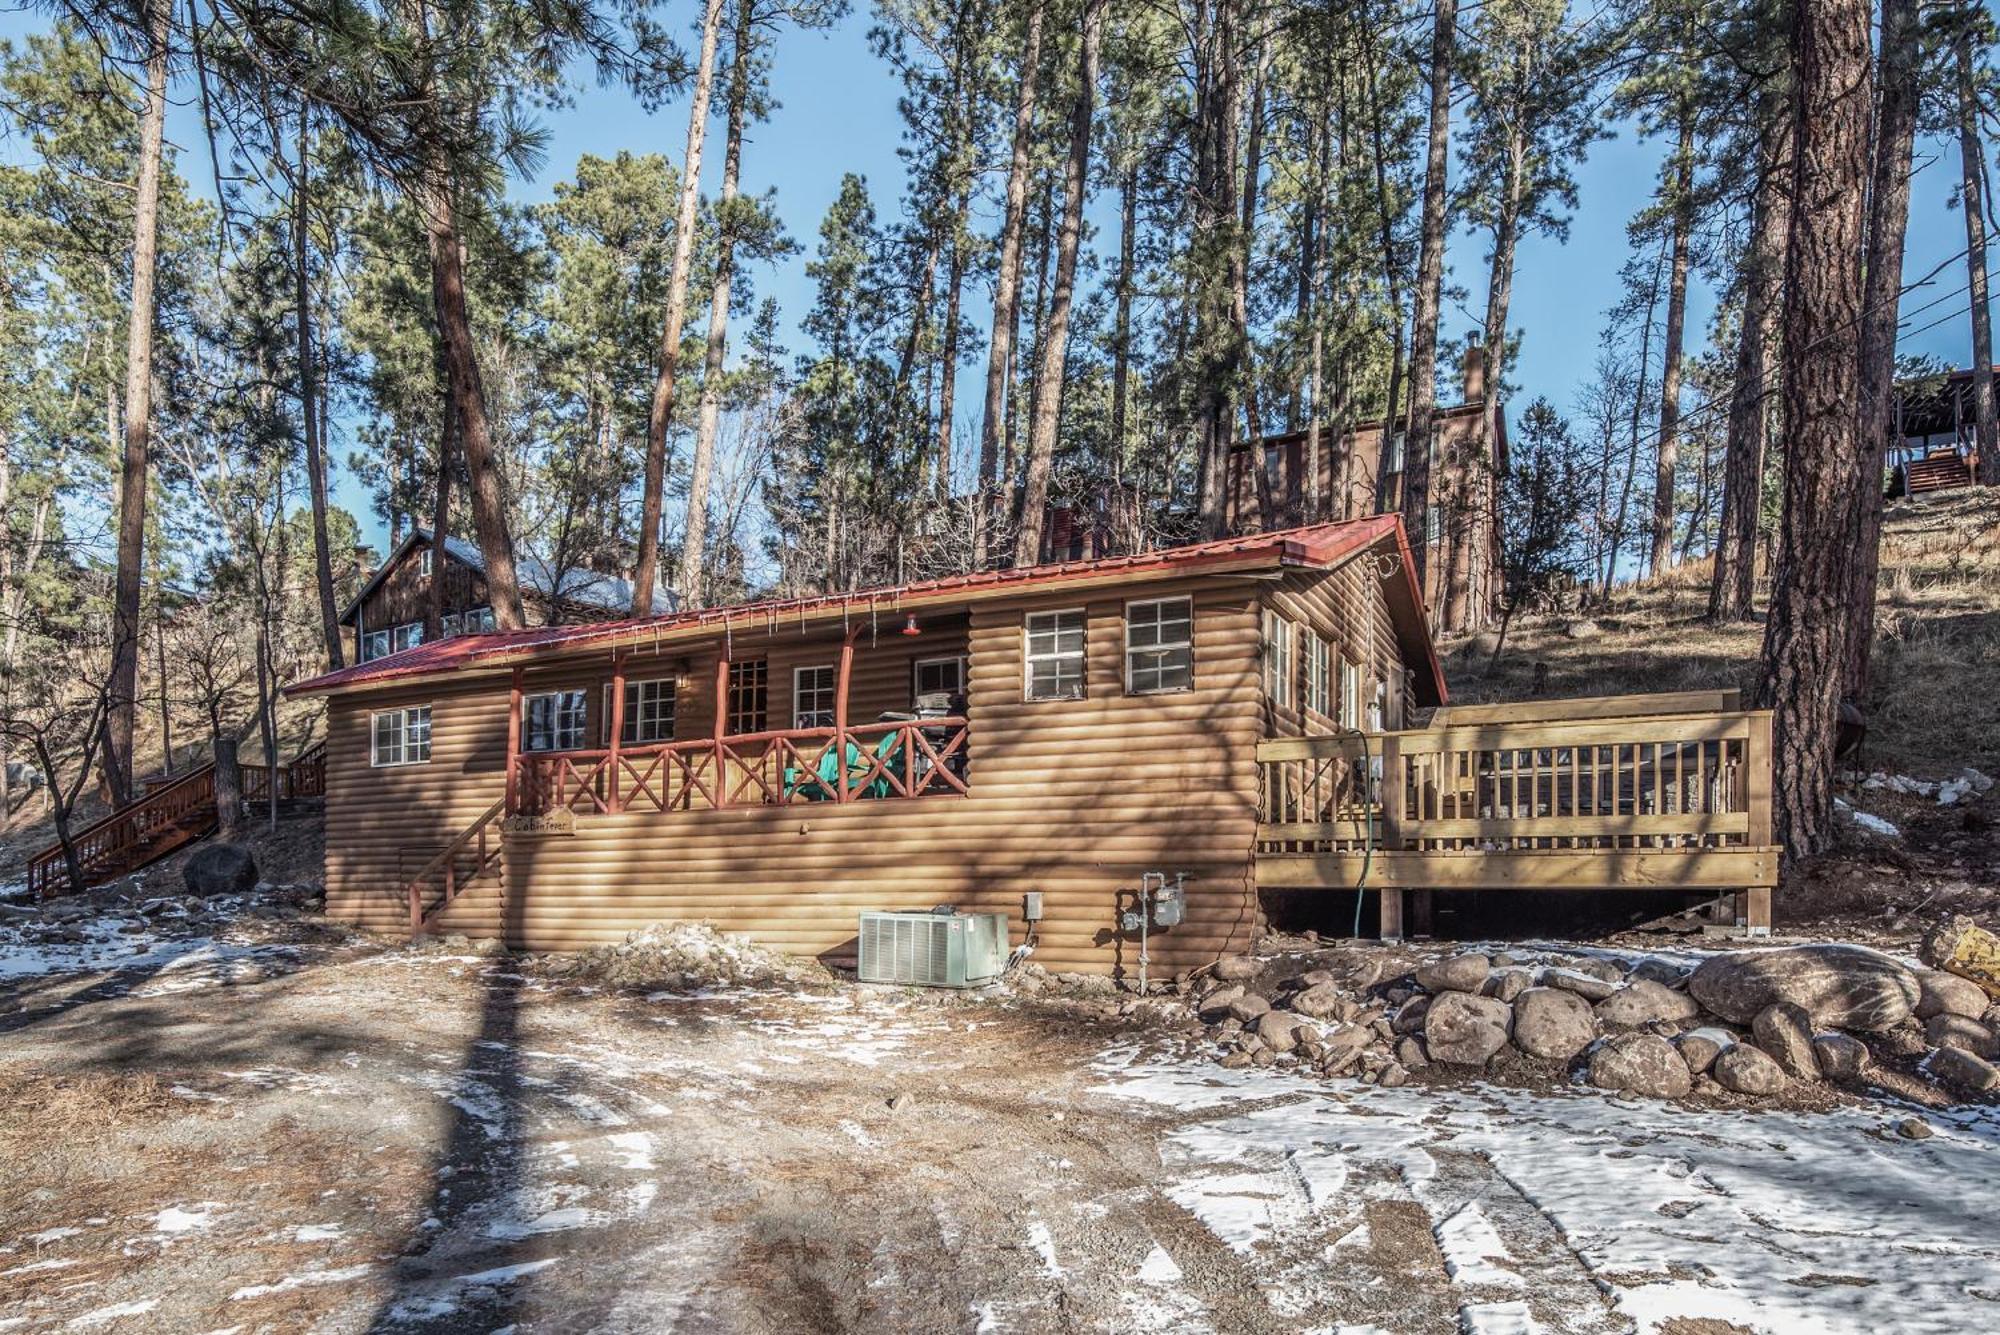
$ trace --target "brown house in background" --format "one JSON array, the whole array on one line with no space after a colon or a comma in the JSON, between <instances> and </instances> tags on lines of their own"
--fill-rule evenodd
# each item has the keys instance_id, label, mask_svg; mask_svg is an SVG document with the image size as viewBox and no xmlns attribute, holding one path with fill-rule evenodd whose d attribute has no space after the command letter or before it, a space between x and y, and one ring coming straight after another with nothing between
<instances>
[{"instance_id":1,"label":"brown house in background","mask_svg":"<svg viewBox=\"0 0 2000 1335\"><path fill-rule=\"evenodd\" d=\"M1481 628L1497 618L1502 591L1496 477L1509 466L1504 406L1487 389L1484 349L1468 348L1464 363L1464 402L1437 410L1432 444L1431 499L1426 527L1426 604L1436 627L1443 633ZM1401 511L1406 444L1400 422L1384 453L1384 438L1391 424L1379 419L1352 425L1342 434L1322 429L1318 463L1319 514L1334 520ZM1227 483L1227 521L1231 533L1251 533L1308 522L1308 432L1296 431L1231 446Z\"/></svg>"},{"instance_id":2,"label":"brown house in background","mask_svg":"<svg viewBox=\"0 0 2000 1335\"><path fill-rule=\"evenodd\" d=\"M341 625L353 633L354 661L367 662L423 643L432 579L441 578L444 582L442 639L494 630L494 618L487 589L483 556L475 545L447 535L442 545L442 570L429 530L418 528L402 539L341 614ZM632 586L627 579L582 569L557 571L536 554L524 550L517 553L517 573L530 624L548 625L606 621L626 617L631 612ZM654 615L664 615L678 609L678 595L663 587L654 595Z\"/></svg>"}]
</instances>

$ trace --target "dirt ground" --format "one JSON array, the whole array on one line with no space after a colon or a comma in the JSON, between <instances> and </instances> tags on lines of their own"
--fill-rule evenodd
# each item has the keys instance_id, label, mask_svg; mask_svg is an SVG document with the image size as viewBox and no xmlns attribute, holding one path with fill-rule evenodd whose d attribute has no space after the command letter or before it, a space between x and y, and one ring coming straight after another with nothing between
<instances>
[{"instance_id":1,"label":"dirt ground","mask_svg":"<svg viewBox=\"0 0 2000 1335\"><path fill-rule=\"evenodd\" d=\"M1721 1162L1690 1173L1685 1163L1742 1138L1661 1105L1637 1114L1590 1095L1367 1090L1175 1061L1177 1030L1117 999L1032 999L828 985L693 996L610 991L546 978L534 961L447 947L390 946L348 936L293 908L251 902L185 936L154 924L128 966L0 977L0 1330L219 1331L1073 1331L1156 1332L1782 1330L1801 1326L1717 1323L1680 1299L1715 1281L1681 1260L1685 1214L1734 1192ZM1571 1174L1589 1196L1606 1170L1665 1186L1602 1240L1562 1215L1563 1178L1535 1187L1527 1175L1582 1141L1596 1146ZM2000 1135L1982 1124L1909 1147L1870 1110L1830 1127L1896 1172L1968 1176L1937 1153L1992 1155ZM1835 1298L1881 1282L1850 1256L1806 1257L1840 1231L1801 1217L1771 1240L1772 1255ZM1990 1247L1949 1262L1965 1220L1946 1213L1906 1240L1926 1268L2000 1263ZM1759 1178L1796 1159L1800 1126L1749 1123ZM1762 1188L1741 1191L1748 1221L1775 1213ZM1635 1324L1619 1285L1659 1295ZM1844 1149L1806 1169L1844 1180ZM1520 1141L1482 1148L1474 1137L1505 1125ZM1914 1226L1874 1220L1860 1234Z\"/></svg>"}]
</instances>

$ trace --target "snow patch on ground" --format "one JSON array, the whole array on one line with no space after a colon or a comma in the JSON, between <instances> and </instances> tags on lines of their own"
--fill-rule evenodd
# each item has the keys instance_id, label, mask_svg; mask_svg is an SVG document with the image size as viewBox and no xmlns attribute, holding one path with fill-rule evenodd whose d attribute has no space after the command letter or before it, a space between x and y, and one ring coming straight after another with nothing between
<instances>
[{"instance_id":1,"label":"snow patch on ground","mask_svg":"<svg viewBox=\"0 0 2000 1335\"><path fill-rule=\"evenodd\" d=\"M373 1263L365 1263L352 1266L301 1272L283 1277L271 1283L246 1286L231 1292L231 1301L249 1300L304 1287L347 1283L365 1277L379 1268Z\"/></svg>"},{"instance_id":2,"label":"snow patch on ground","mask_svg":"<svg viewBox=\"0 0 2000 1335\"><path fill-rule=\"evenodd\" d=\"M1518 1272L1494 1263L1512 1259L1507 1247L1476 1200L1461 1206L1436 1225L1433 1231L1449 1275L1457 1283L1464 1285L1482 1285L1519 1289L1524 1281Z\"/></svg>"},{"instance_id":3,"label":"snow patch on ground","mask_svg":"<svg viewBox=\"0 0 2000 1335\"><path fill-rule=\"evenodd\" d=\"M1667 1104L1478 1087L1462 1090L1338 1088L1272 1073L1223 1071L1194 1061L1134 1065L1130 1052L1111 1052L1099 1065L1101 1094L1214 1117L1170 1132L1164 1154L1177 1179L1167 1192L1240 1254L1311 1221L1320 1201L1333 1201L1349 1174L1403 1182L1426 1204L1431 1145L1479 1155L1547 1217L1625 1318L1649 1332L1676 1318L1717 1318L1760 1331L1953 1332L2000 1327L2000 1238L1991 1230L1991 1182L2000 1179L2000 1112L1971 1108L1932 1118L1939 1132L1926 1142L1903 1141L1889 1130L1904 1110L1870 1104L1823 1113L1690 1111ZM1462 1211L1433 1221L1440 1246L1468 1284L1522 1282L1490 1264L1492 1220ZM1487 1303L1480 1319L1501 1323L1508 1305ZM1266 1105L1234 1116L1228 1105L1252 1100Z\"/></svg>"}]
</instances>

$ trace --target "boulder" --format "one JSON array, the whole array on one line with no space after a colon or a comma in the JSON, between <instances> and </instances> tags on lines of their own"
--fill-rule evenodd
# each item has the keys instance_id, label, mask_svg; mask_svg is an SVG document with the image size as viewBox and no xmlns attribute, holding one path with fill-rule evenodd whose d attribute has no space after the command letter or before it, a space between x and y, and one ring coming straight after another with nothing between
<instances>
[{"instance_id":1,"label":"boulder","mask_svg":"<svg viewBox=\"0 0 2000 1335\"><path fill-rule=\"evenodd\" d=\"M1852 1082L1860 1079L1871 1063L1871 1057L1865 1045L1853 1037L1842 1034L1820 1034L1813 1039L1813 1050L1821 1073L1828 1080L1838 1082Z\"/></svg>"},{"instance_id":2,"label":"boulder","mask_svg":"<svg viewBox=\"0 0 2000 1335\"><path fill-rule=\"evenodd\" d=\"M1518 968L1495 969L1490 976L1487 985L1483 990L1485 994L1503 1002L1511 1003L1533 985L1533 975L1529 970Z\"/></svg>"},{"instance_id":3,"label":"boulder","mask_svg":"<svg viewBox=\"0 0 2000 1335\"><path fill-rule=\"evenodd\" d=\"M1622 1093L1668 1099L1685 1097L1692 1089L1692 1076L1686 1064L1667 1040L1646 1032L1631 1032L1612 1037L1592 1052L1588 1069L1589 1082L1597 1087Z\"/></svg>"},{"instance_id":4,"label":"boulder","mask_svg":"<svg viewBox=\"0 0 2000 1335\"><path fill-rule=\"evenodd\" d=\"M1575 969L1565 968L1551 968L1544 971L1540 980L1542 986L1556 988L1576 994L1591 1002L1601 1001L1609 997L1618 990L1618 984Z\"/></svg>"},{"instance_id":5,"label":"boulder","mask_svg":"<svg viewBox=\"0 0 2000 1335\"><path fill-rule=\"evenodd\" d=\"M1709 1072L1720 1055L1734 1045L1733 1037L1719 1030L1702 1029L1683 1034L1677 1041L1676 1046L1692 1074L1699 1075Z\"/></svg>"},{"instance_id":6,"label":"boulder","mask_svg":"<svg viewBox=\"0 0 2000 1335\"><path fill-rule=\"evenodd\" d=\"M183 866L183 880L189 894L202 897L246 893L255 887L259 878L255 858L247 848L227 843L210 843L197 850Z\"/></svg>"},{"instance_id":7,"label":"boulder","mask_svg":"<svg viewBox=\"0 0 2000 1335\"><path fill-rule=\"evenodd\" d=\"M1484 954L1466 953L1427 963L1415 969L1415 979L1420 986L1432 993L1455 992L1476 993L1481 990L1491 973L1490 959Z\"/></svg>"},{"instance_id":8,"label":"boulder","mask_svg":"<svg viewBox=\"0 0 2000 1335\"><path fill-rule=\"evenodd\" d=\"M1539 987L1525 990L1513 1003L1513 1036L1517 1045L1530 1055L1546 1060L1567 1062L1589 1045L1595 1037L1592 1011L1588 1003L1573 993L1553 988Z\"/></svg>"},{"instance_id":9,"label":"boulder","mask_svg":"<svg viewBox=\"0 0 2000 1335\"><path fill-rule=\"evenodd\" d=\"M1758 1013L1751 1024L1758 1043L1790 1077L1803 1081L1817 1081L1822 1075L1814 1052L1812 1022L1804 1008L1793 1003L1781 1001L1771 1004Z\"/></svg>"},{"instance_id":10,"label":"boulder","mask_svg":"<svg viewBox=\"0 0 2000 1335\"><path fill-rule=\"evenodd\" d=\"M1391 1021L1392 1032L1398 1035L1416 1032L1424 1026L1429 1008L1433 1003L1432 998L1420 996L1402 1004Z\"/></svg>"},{"instance_id":11,"label":"boulder","mask_svg":"<svg viewBox=\"0 0 2000 1335\"><path fill-rule=\"evenodd\" d=\"M1847 945L1810 945L1775 949L1739 951L1715 956L1702 963L1689 978L1688 991L1702 1006L1732 1023L1746 1024L1775 1003L1800 1006L1814 1026L1875 1032L1892 1028L1914 1012L1920 993L1917 979L1907 968L1879 952Z\"/></svg>"},{"instance_id":12,"label":"boulder","mask_svg":"<svg viewBox=\"0 0 2000 1335\"><path fill-rule=\"evenodd\" d=\"M1424 1049L1421 1040L1414 1035L1409 1035L1399 1040L1394 1047L1393 1054L1397 1062L1408 1070L1418 1070L1430 1064Z\"/></svg>"},{"instance_id":13,"label":"boulder","mask_svg":"<svg viewBox=\"0 0 2000 1335\"><path fill-rule=\"evenodd\" d=\"M1221 981L1239 982L1251 979L1259 972L1260 966L1256 958L1249 955L1236 955L1222 958L1211 967L1211 974Z\"/></svg>"},{"instance_id":14,"label":"boulder","mask_svg":"<svg viewBox=\"0 0 2000 1335\"><path fill-rule=\"evenodd\" d=\"M1634 966L1631 972L1634 979L1643 979L1675 987L1684 982L1691 970L1686 967L1652 956L1641 958Z\"/></svg>"},{"instance_id":15,"label":"boulder","mask_svg":"<svg viewBox=\"0 0 2000 1335\"><path fill-rule=\"evenodd\" d=\"M2000 1069L1974 1054L1959 1048L1940 1048L1925 1064L1929 1072L1951 1086L1968 1093L1983 1094L2000 1089Z\"/></svg>"},{"instance_id":16,"label":"boulder","mask_svg":"<svg viewBox=\"0 0 2000 1335\"><path fill-rule=\"evenodd\" d=\"M1989 1061L2000 1056L2000 1048L1993 1030L1981 1023L1955 1014L1940 1014L1931 1018L1925 1025L1925 1037L1931 1046L1964 1050Z\"/></svg>"},{"instance_id":17,"label":"boulder","mask_svg":"<svg viewBox=\"0 0 2000 1335\"><path fill-rule=\"evenodd\" d=\"M1714 1079L1724 1088L1734 1093L1757 1096L1767 1096L1779 1093L1785 1088L1787 1078L1783 1068L1768 1054L1755 1046L1739 1043L1717 1056L1713 1068Z\"/></svg>"},{"instance_id":18,"label":"boulder","mask_svg":"<svg viewBox=\"0 0 2000 1335\"><path fill-rule=\"evenodd\" d=\"M1424 1047L1432 1061L1481 1067L1507 1043L1512 1020L1511 1008L1496 1000L1458 991L1448 991L1436 997L1424 1016Z\"/></svg>"},{"instance_id":19,"label":"boulder","mask_svg":"<svg viewBox=\"0 0 2000 1335\"><path fill-rule=\"evenodd\" d=\"M1690 997L1651 980L1638 979L1597 1004L1595 1011L1598 1021L1606 1025L1621 1028L1638 1028L1660 1022L1681 1022L1693 1019L1699 1012L1699 1005Z\"/></svg>"},{"instance_id":20,"label":"boulder","mask_svg":"<svg viewBox=\"0 0 2000 1335\"><path fill-rule=\"evenodd\" d=\"M1245 995L1245 990L1241 986L1231 985L1220 988L1204 997L1198 1004L1198 1013L1206 1020L1215 1021L1227 1017L1231 1005Z\"/></svg>"},{"instance_id":21,"label":"boulder","mask_svg":"<svg viewBox=\"0 0 2000 1335\"><path fill-rule=\"evenodd\" d=\"M1406 1085L1410 1075L1402 1065L1393 1062L1381 1070L1377 1083L1386 1088L1397 1088Z\"/></svg>"},{"instance_id":22,"label":"boulder","mask_svg":"<svg viewBox=\"0 0 2000 1335\"><path fill-rule=\"evenodd\" d=\"M1979 1020L1992 1003L1984 989L1971 980L1940 970L1923 970L1917 974L1920 992L1916 1013L1919 1018L1927 1021L1937 1016L1946 1014Z\"/></svg>"},{"instance_id":23,"label":"boulder","mask_svg":"<svg viewBox=\"0 0 2000 1335\"><path fill-rule=\"evenodd\" d=\"M1285 1011L1268 1010L1255 1021L1254 1028L1257 1035L1270 1050L1277 1053L1290 1052L1297 1046L1301 1029L1310 1030L1300 1018Z\"/></svg>"},{"instance_id":24,"label":"boulder","mask_svg":"<svg viewBox=\"0 0 2000 1335\"><path fill-rule=\"evenodd\" d=\"M1931 1127L1919 1117L1912 1116L1903 1119L1895 1125L1895 1132L1904 1139L1913 1140L1922 1140L1931 1138L1934 1133Z\"/></svg>"},{"instance_id":25,"label":"boulder","mask_svg":"<svg viewBox=\"0 0 2000 1335\"><path fill-rule=\"evenodd\" d=\"M1245 993L1232 1001L1227 1008L1230 1016L1246 1024L1250 1023L1271 1010L1269 1001L1257 993Z\"/></svg>"},{"instance_id":26,"label":"boulder","mask_svg":"<svg viewBox=\"0 0 2000 1335\"><path fill-rule=\"evenodd\" d=\"M1891 1055L1902 1057L1920 1057L1928 1050L1924 1027L1913 1018L1880 1035L1878 1040Z\"/></svg>"},{"instance_id":27,"label":"boulder","mask_svg":"<svg viewBox=\"0 0 2000 1335\"><path fill-rule=\"evenodd\" d=\"M1291 1009L1298 1014L1314 1018L1325 1018L1336 1013L1344 1004L1345 1000L1336 984L1328 980L1309 987L1293 996L1289 1003Z\"/></svg>"}]
</instances>

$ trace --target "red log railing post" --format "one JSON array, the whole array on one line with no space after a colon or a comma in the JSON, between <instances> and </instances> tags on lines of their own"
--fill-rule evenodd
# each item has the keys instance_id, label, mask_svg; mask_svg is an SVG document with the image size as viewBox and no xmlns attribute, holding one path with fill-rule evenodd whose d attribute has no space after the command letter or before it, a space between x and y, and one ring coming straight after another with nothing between
<instances>
[{"instance_id":1,"label":"red log railing post","mask_svg":"<svg viewBox=\"0 0 2000 1335\"><path fill-rule=\"evenodd\" d=\"M520 763L522 688L522 669L517 665L512 672L509 703L506 764L506 799L507 809L510 814L520 811Z\"/></svg>"},{"instance_id":2,"label":"red log railing post","mask_svg":"<svg viewBox=\"0 0 2000 1335\"><path fill-rule=\"evenodd\" d=\"M610 813L617 814L622 810L620 791L620 752L625 710L625 677L627 654L619 650L613 658L612 694L607 743L609 775L607 797L607 808Z\"/></svg>"},{"instance_id":3,"label":"red log railing post","mask_svg":"<svg viewBox=\"0 0 2000 1335\"><path fill-rule=\"evenodd\" d=\"M726 767L724 739L726 735L728 718L728 689L730 662L725 649L718 648L714 680L714 716L712 732L713 760L713 805L717 810L727 805L729 797L729 785Z\"/></svg>"},{"instance_id":4,"label":"red log railing post","mask_svg":"<svg viewBox=\"0 0 2000 1335\"><path fill-rule=\"evenodd\" d=\"M849 719L849 693L855 644L861 628L857 625L850 628L844 638L839 656L834 707L834 734L835 772L839 776L835 799L838 803L850 800L846 755Z\"/></svg>"}]
</instances>

